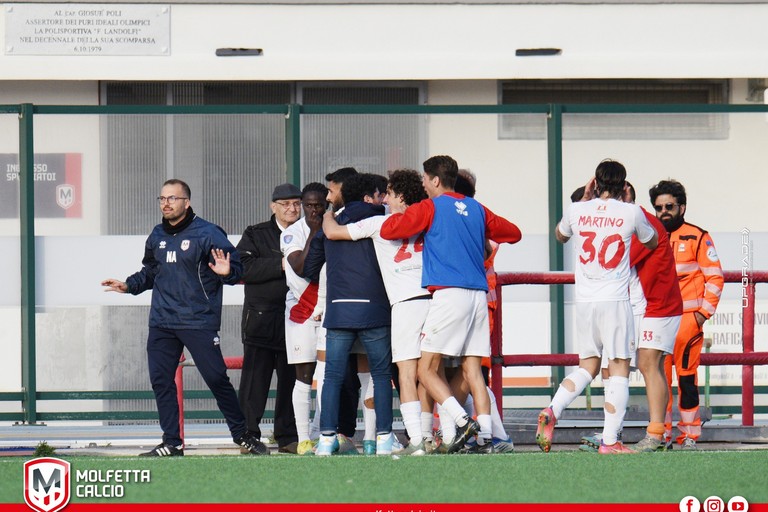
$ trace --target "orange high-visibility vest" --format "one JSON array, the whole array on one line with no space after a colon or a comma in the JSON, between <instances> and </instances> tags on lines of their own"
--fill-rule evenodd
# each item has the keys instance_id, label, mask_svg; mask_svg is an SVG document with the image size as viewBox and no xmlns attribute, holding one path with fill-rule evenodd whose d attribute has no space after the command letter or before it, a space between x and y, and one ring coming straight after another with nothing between
<instances>
[{"instance_id":1,"label":"orange high-visibility vest","mask_svg":"<svg viewBox=\"0 0 768 512\"><path fill-rule=\"evenodd\" d=\"M722 268L713 242L708 232L694 225L688 223L684 224L670 235L670 243L673 250L682 298L684 312L699 312L706 318L710 318L715 312L719 302L724 283Z\"/></svg>"}]
</instances>

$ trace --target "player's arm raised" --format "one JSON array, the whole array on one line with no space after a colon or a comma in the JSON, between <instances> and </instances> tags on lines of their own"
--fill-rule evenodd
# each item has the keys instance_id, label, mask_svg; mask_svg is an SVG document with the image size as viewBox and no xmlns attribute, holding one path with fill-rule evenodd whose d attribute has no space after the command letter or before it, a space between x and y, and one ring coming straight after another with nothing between
<instances>
[{"instance_id":1,"label":"player's arm raised","mask_svg":"<svg viewBox=\"0 0 768 512\"><path fill-rule=\"evenodd\" d=\"M412 205L407 208L404 213L394 213L385 221L381 228L380 234L383 239L388 240L405 239L418 234L428 229L431 225L434 214L434 203L428 199Z\"/></svg>"}]
</instances>

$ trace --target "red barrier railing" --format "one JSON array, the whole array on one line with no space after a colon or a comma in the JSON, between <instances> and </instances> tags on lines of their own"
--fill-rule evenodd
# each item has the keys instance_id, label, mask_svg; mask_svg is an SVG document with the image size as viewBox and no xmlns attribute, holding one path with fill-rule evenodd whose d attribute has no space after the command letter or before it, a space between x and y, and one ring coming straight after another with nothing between
<instances>
[{"instance_id":1,"label":"red barrier railing","mask_svg":"<svg viewBox=\"0 0 768 512\"><path fill-rule=\"evenodd\" d=\"M754 365L768 365L768 352L754 352L755 296L755 283L768 283L768 271L724 271L725 283L739 283L743 286L742 299L742 335L743 349L742 353L701 353L701 365L742 365L742 426L754 426ZM577 354L526 354L504 355L502 351L502 307L495 309L494 328L491 338L491 376L502 376L502 366L577 366L579 358ZM502 304L502 287L507 285L533 284L537 285L574 284L573 272L552 272L515 272L498 274L496 290L498 304ZM491 385L501 414L502 409L503 389L502 378L492 378Z\"/></svg>"}]
</instances>

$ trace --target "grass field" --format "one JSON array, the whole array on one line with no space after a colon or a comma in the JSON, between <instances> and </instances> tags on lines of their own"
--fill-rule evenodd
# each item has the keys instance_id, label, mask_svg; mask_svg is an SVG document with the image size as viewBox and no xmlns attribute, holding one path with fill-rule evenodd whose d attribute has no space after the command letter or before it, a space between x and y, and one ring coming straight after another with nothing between
<instances>
[{"instance_id":1,"label":"grass field","mask_svg":"<svg viewBox=\"0 0 768 512\"><path fill-rule=\"evenodd\" d=\"M168 459L149 459L130 457L62 457L71 463L72 503L93 503L113 500L77 498L76 470L147 469L151 470L151 483L126 484L123 503L438 503L477 502L500 503L677 503L686 495L705 497L717 494L727 502L731 496L740 495L752 503L768 503L768 488L765 477L768 472L768 450L654 453L620 456L601 456L584 452L522 453L502 455L471 455L388 458L348 456L326 458L287 456L256 457L236 456L191 456ZM23 503L23 458L0 458L0 503Z\"/></svg>"}]
</instances>

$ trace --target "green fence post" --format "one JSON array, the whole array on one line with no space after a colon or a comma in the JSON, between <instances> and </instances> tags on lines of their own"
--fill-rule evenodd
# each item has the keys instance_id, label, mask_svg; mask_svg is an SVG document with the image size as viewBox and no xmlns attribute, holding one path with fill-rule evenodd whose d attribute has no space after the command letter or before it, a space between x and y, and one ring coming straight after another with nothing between
<instances>
[{"instance_id":1,"label":"green fence post","mask_svg":"<svg viewBox=\"0 0 768 512\"><path fill-rule=\"evenodd\" d=\"M285 130L286 136L286 175L287 181L301 187L301 142L300 138L301 106L298 104L290 104L288 107L288 112L286 116Z\"/></svg>"},{"instance_id":2,"label":"green fence post","mask_svg":"<svg viewBox=\"0 0 768 512\"><path fill-rule=\"evenodd\" d=\"M22 104L19 116L19 157L20 207L21 297L22 378L23 394L22 404L24 415L24 422L31 425L36 423L37 418L36 401L36 363L35 332L35 270L34 183L33 104Z\"/></svg>"},{"instance_id":3,"label":"green fence post","mask_svg":"<svg viewBox=\"0 0 768 512\"><path fill-rule=\"evenodd\" d=\"M558 104L552 104L547 119L548 172L549 190L548 200L549 218L548 226L549 232L549 270L554 271L560 271L564 269L563 258L563 246L555 239L553 228L563 215L562 206L562 120L563 106ZM551 349L553 354L565 354L564 317L564 285L550 285L551 319ZM564 368L560 366L552 366L551 371L553 393L564 376Z\"/></svg>"}]
</instances>

